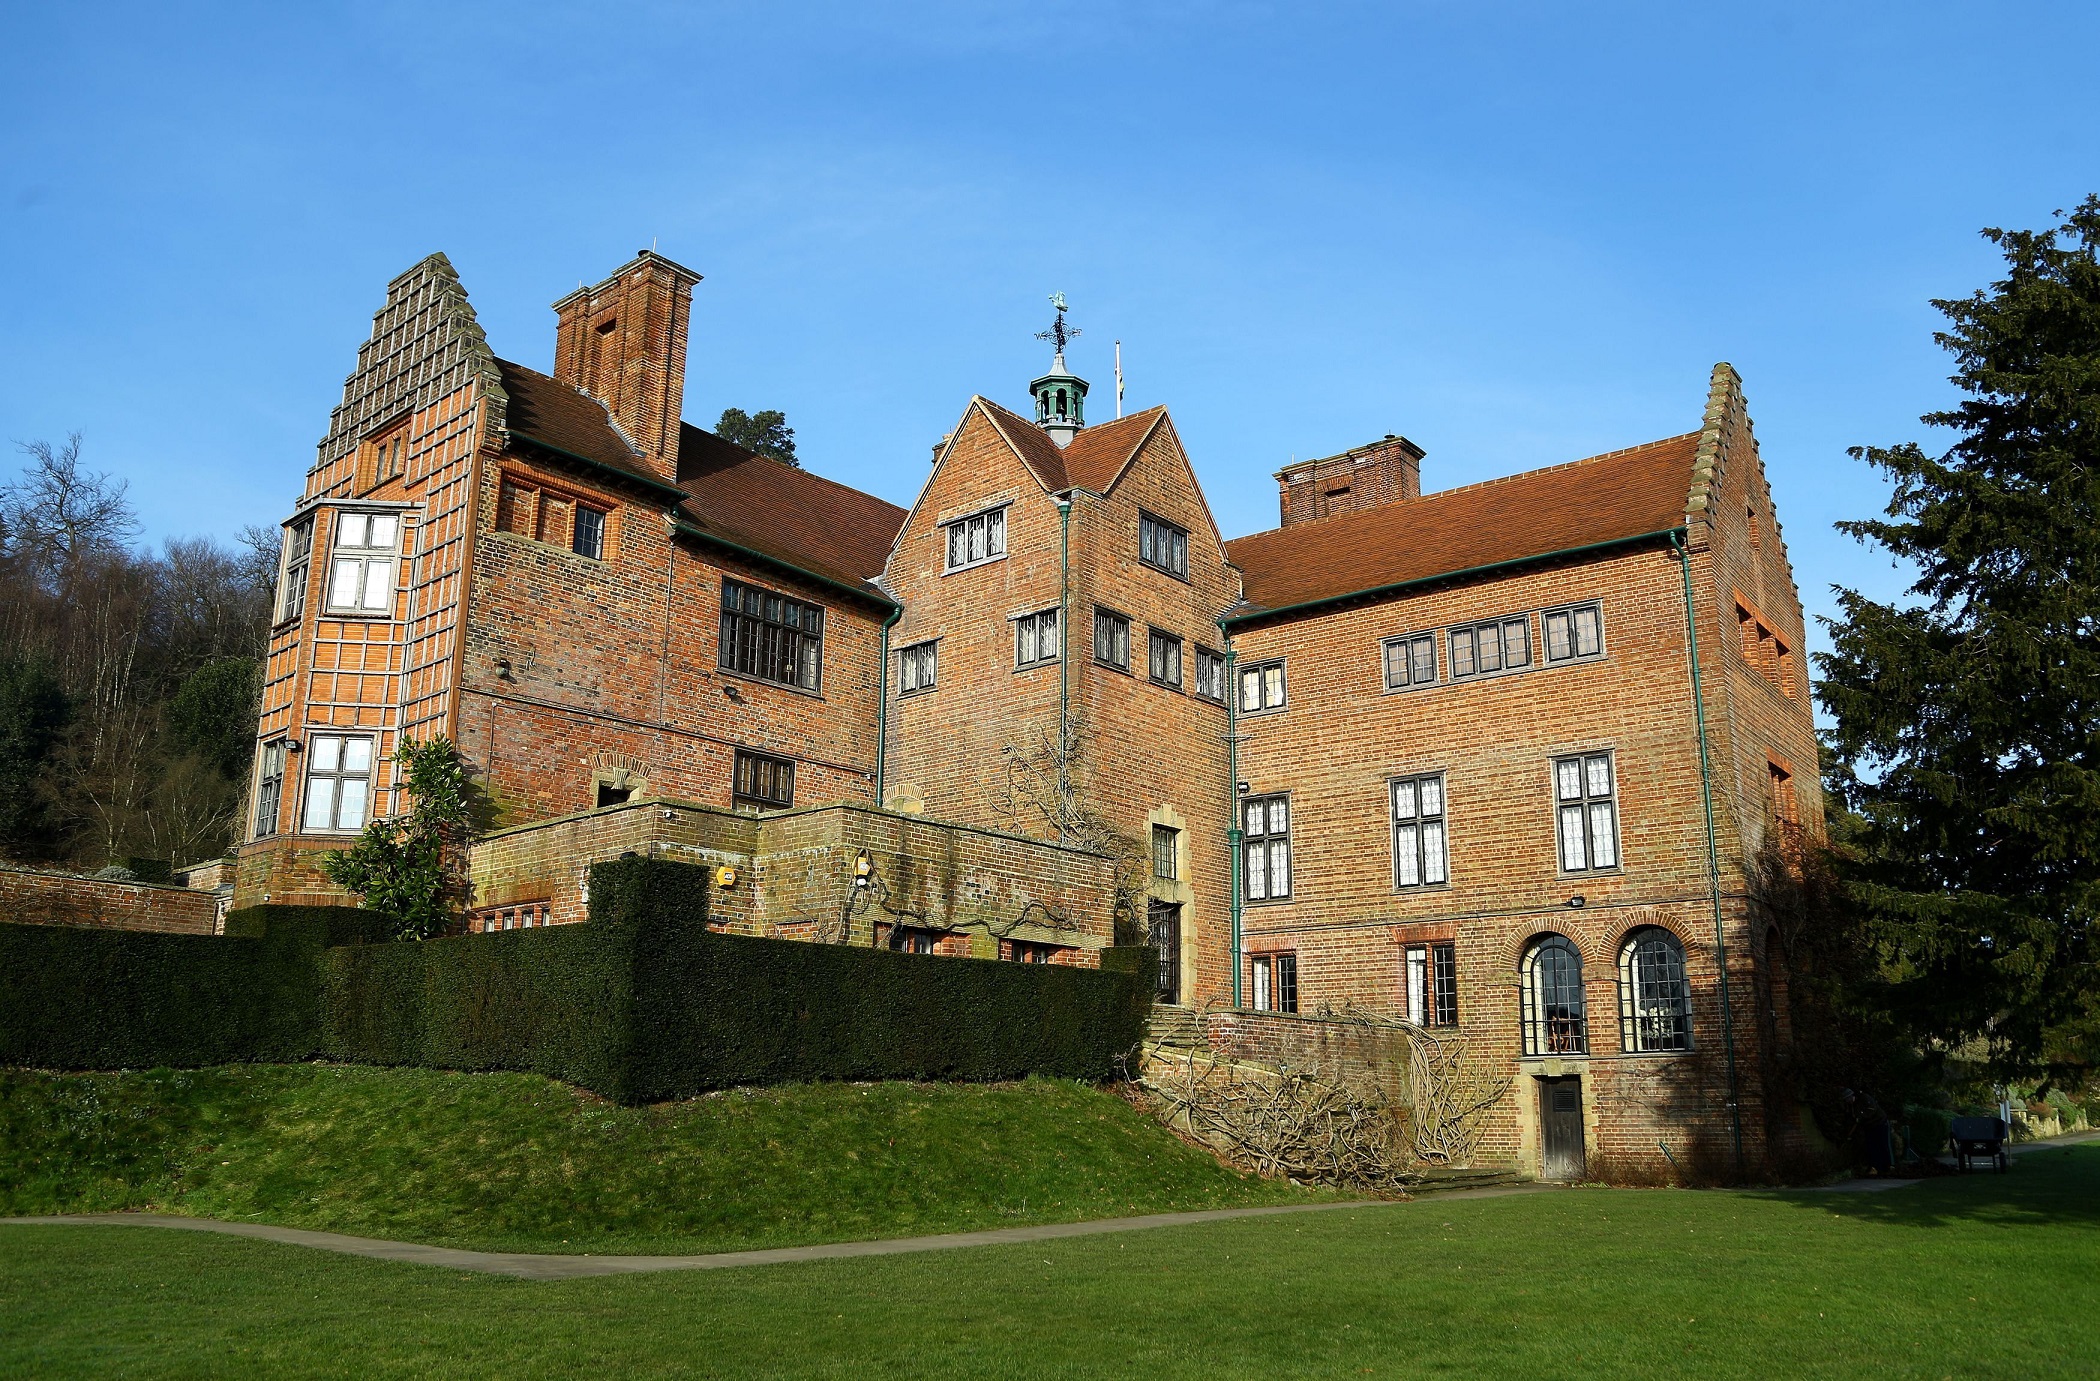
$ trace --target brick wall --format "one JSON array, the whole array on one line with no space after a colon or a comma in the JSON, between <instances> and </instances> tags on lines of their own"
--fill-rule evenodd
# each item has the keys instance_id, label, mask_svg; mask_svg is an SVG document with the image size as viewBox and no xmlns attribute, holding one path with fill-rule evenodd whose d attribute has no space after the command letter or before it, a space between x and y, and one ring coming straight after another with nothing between
<instances>
[{"instance_id":1,"label":"brick wall","mask_svg":"<svg viewBox=\"0 0 2100 1381\"><path fill-rule=\"evenodd\" d=\"M218 900L211 892L183 887L116 881L0 865L0 918L11 922L82 926L184 934L209 935L215 933L219 912Z\"/></svg>"}]
</instances>

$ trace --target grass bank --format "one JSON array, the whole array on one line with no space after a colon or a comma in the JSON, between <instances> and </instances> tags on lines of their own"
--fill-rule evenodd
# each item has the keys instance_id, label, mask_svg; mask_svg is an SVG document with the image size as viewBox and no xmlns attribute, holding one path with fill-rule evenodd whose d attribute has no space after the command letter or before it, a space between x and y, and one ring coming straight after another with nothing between
<instances>
[{"instance_id":1,"label":"grass bank","mask_svg":"<svg viewBox=\"0 0 2100 1381\"><path fill-rule=\"evenodd\" d=\"M1052 1079L1005 1085L805 1085L721 1094L643 1108L623 1108L538 1076L316 1065L63 1076L0 1070L0 1216L139 1208L483 1249L642 1253L702 1251L930 1233L1165 1211L1310 1200L1308 1191L1233 1173L1173 1138L1108 1092Z\"/></svg>"},{"instance_id":2,"label":"grass bank","mask_svg":"<svg viewBox=\"0 0 2100 1381\"><path fill-rule=\"evenodd\" d=\"M1438 1200L1024 1245L778 1267L537 1283L348 1258L274 1244L147 1229L0 1227L0 1375L673 1375L866 1378L1019 1376L1304 1377L1431 1375L1517 1377L2091 1377L2097 1366L2091 1323L2100 1307L2100 1145L2028 1151L2010 1174L1958 1176L1872 1196L1581 1189L1496 1199Z\"/></svg>"}]
</instances>

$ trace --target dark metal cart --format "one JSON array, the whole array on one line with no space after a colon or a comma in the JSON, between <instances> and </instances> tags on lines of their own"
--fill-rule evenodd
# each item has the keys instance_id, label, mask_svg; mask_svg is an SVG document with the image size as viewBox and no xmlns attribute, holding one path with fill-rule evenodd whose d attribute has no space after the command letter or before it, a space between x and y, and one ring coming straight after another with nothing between
<instances>
[{"instance_id":1,"label":"dark metal cart","mask_svg":"<svg viewBox=\"0 0 2100 1381\"><path fill-rule=\"evenodd\" d=\"M2009 1168L2009 1156L2007 1151L2008 1129L2005 1121L1995 1116L1957 1117L1952 1120L1950 1138L1958 1168L1967 1171L1972 1160L1979 1159L1994 1163L2001 1173Z\"/></svg>"}]
</instances>

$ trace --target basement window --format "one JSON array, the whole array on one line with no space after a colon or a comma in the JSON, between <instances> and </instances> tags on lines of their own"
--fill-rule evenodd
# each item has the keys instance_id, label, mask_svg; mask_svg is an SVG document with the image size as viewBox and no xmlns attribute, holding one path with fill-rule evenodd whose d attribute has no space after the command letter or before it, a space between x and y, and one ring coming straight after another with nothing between
<instances>
[{"instance_id":1,"label":"basement window","mask_svg":"<svg viewBox=\"0 0 2100 1381\"><path fill-rule=\"evenodd\" d=\"M1022 964L1045 965L1057 963L1059 956L1069 951L1070 947L1031 941L1008 940L1003 943L1002 959Z\"/></svg>"}]
</instances>

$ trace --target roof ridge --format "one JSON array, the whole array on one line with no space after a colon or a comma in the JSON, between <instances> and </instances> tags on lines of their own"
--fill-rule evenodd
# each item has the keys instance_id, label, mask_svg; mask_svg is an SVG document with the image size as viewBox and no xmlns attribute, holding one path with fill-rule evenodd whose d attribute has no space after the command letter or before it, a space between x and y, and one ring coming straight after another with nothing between
<instances>
[{"instance_id":1,"label":"roof ridge","mask_svg":"<svg viewBox=\"0 0 2100 1381\"><path fill-rule=\"evenodd\" d=\"M983 395L972 395L972 405L982 405L995 430L1024 467L1047 493L1057 492L1068 485L1053 486L1026 453L1023 448L1008 431L1002 416L1029 427L1035 426L1024 418ZM1043 440L1055 446L1046 435ZM1062 469L1062 452L1060 451L1060 468ZM1068 479L1063 474L1059 479Z\"/></svg>"},{"instance_id":2,"label":"roof ridge","mask_svg":"<svg viewBox=\"0 0 2100 1381\"><path fill-rule=\"evenodd\" d=\"M903 513L907 510L879 496L806 468L798 464L792 464L761 452L751 451L732 442L707 429L681 419L680 428L689 428L743 451L747 456L768 461L780 466L785 470L857 496L870 499Z\"/></svg>"}]
</instances>

